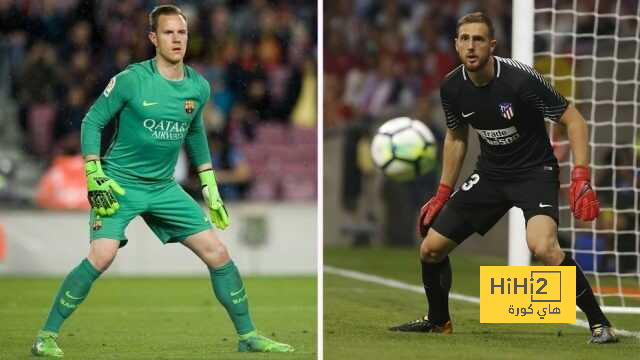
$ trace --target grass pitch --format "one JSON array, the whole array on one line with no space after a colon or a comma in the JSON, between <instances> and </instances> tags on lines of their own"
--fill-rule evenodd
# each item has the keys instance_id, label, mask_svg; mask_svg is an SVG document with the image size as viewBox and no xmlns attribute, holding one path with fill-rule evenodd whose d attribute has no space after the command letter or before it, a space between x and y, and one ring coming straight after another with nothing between
<instances>
[{"instance_id":1,"label":"grass pitch","mask_svg":"<svg viewBox=\"0 0 640 360\"><path fill-rule=\"evenodd\" d=\"M479 305L450 299L450 307L454 328L454 335L402 333L389 332L387 327L423 316L426 310L426 301L424 295L325 273L324 278L324 360L351 359L526 359L636 359L640 351L640 339L636 337L621 337L618 344L597 345L587 344L589 333L587 329L570 325L540 324L479 324ZM349 249L329 248L324 251L324 264L358 271L421 286L417 249ZM453 276L452 292L479 297L479 265L506 265L505 261L499 258L457 255L453 253L451 257ZM610 314L609 318L615 327L639 333L640 329L640 315L622 315ZM578 318L586 319L579 312Z\"/></svg>"},{"instance_id":2,"label":"grass pitch","mask_svg":"<svg viewBox=\"0 0 640 360\"><path fill-rule=\"evenodd\" d=\"M130 278L108 277L97 280L88 298L66 322L61 330L59 344L65 353L65 359L244 359L317 359L316 282L315 277L250 277L244 279L254 322L263 334L293 345L297 352L290 354L250 354L237 352L237 338L231 322L223 308L214 297L208 278ZM0 359L31 359L30 348L36 333L43 323L61 279L0 278Z\"/></svg>"}]
</instances>

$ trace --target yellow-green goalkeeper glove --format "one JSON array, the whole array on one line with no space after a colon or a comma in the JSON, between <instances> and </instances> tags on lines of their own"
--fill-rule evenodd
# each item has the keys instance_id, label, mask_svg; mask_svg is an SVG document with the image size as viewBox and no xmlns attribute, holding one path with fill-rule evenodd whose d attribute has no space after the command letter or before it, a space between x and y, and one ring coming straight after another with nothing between
<instances>
[{"instance_id":1,"label":"yellow-green goalkeeper glove","mask_svg":"<svg viewBox=\"0 0 640 360\"><path fill-rule=\"evenodd\" d=\"M85 170L87 179L88 199L91 206L98 216L109 216L114 214L119 208L119 204L112 192L114 192L119 195L125 195L125 190L118 185L114 180L106 176L103 171L99 160L90 160L85 163Z\"/></svg>"},{"instance_id":2,"label":"yellow-green goalkeeper glove","mask_svg":"<svg viewBox=\"0 0 640 360\"><path fill-rule=\"evenodd\" d=\"M211 220L217 228L223 230L227 228L230 222L228 213L219 194L215 176L213 169L209 169L199 172L199 176L202 187L202 193L205 201L208 206Z\"/></svg>"}]
</instances>

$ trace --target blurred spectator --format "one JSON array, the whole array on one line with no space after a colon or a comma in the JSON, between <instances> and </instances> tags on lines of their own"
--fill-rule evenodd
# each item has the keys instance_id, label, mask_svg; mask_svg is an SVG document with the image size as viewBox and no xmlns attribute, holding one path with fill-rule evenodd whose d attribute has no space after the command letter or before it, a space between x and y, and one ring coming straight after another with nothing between
<instances>
[{"instance_id":1,"label":"blurred spectator","mask_svg":"<svg viewBox=\"0 0 640 360\"><path fill-rule=\"evenodd\" d=\"M62 153L80 153L80 133L82 120L85 116L88 102L86 91L83 87L77 85L70 88L65 103L59 107L56 119L55 136L55 146L54 155Z\"/></svg>"},{"instance_id":2,"label":"blurred spectator","mask_svg":"<svg viewBox=\"0 0 640 360\"><path fill-rule=\"evenodd\" d=\"M596 184L598 188L598 196L601 202L611 204L618 210L633 210L636 205L636 193L639 186L639 179L637 173L637 166L634 162L634 156L632 148L618 148L610 151L605 161L612 166L606 170L599 172L600 176L596 180Z\"/></svg>"},{"instance_id":3,"label":"blurred spectator","mask_svg":"<svg viewBox=\"0 0 640 360\"><path fill-rule=\"evenodd\" d=\"M31 106L38 104L49 103L55 102L55 97L62 84L61 70L57 61L57 57L54 48L48 43L41 41L37 41L28 52L24 64L18 77L19 89L17 96L21 107L21 112L25 115L29 112ZM22 128L27 129L26 118L24 115L21 122Z\"/></svg>"},{"instance_id":4,"label":"blurred spectator","mask_svg":"<svg viewBox=\"0 0 640 360\"><path fill-rule=\"evenodd\" d=\"M221 195L225 201L231 201L243 198L248 185L251 179L251 171L250 166L240 148L234 145L224 133L216 131L210 131L208 134L209 144L213 166L216 170L216 178L219 185L219 190Z\"/></svg>"},{"instance_id":5,"label":"blurred spectator","mask_svg":"<svg viewBox=\"0 0 640 360\"><path fill-rule=\"evenodd\" d=\"M313 128L316 126L317 110L316 112L317 106L316 102L317 98L317 90L316 65L312 58L308 57L304 61L299 72L297 73L301 83L300 87L299 96L290 96L290 99L294 101L297 97L297 101L293 108L291 117L294 124L302 127Z\"/></svg>"},{"instance_id":6,"label":"blurred spectator","mask_svg":"<svg viewBox=\"0 0 640 360\"><path fill-rule=\"evenodd\" d=\"M85 176L84 161L83 157L79 153L56 156L51 166L42 177L38 187L36 198L38 206L49 209L79 209L88 210L90 206L87 199L87 192Z\"/></svg>"},{"instance_id":7,"label":"blurred spectator","mask_svg":"<svg viewBox=\"0 0 640 360\"><path fill-rule=\"evenodd\" d=\"M614 272L629 273L636 272L637 268L636 260L637 256L636 247L636 237L627 230L633 230L633 216L619 212L607 207L599 214L596 224L596 232L590 232L591 224L576 220L575 248L576 252L575 260L585 271L604 272ZM611 254L615 251L616 255Z\"/></svg>"},{"instance_id":8,"label":"blurred spectator","mask_svg":"<svg viewBox=\"0 0 640 360\"><path fill-rule=\"evenodd\" d=\"M61 59L65 61L69 61L71 55L78 51L82 51L89 52L93 51L92 46L92 28L90 23L85 20L80 20L72 25L68 33L69 40L60 47L60 51Z\"/></svg>"}]
</instances>

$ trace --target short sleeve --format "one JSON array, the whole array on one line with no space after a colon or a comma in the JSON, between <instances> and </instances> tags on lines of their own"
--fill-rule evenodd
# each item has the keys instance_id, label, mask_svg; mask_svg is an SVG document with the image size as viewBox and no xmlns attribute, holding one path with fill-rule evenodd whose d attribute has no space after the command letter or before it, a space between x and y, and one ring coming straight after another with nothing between
<instances>
[{"instance_id":1,"label":"short sleeve","mask_svg":"<svg viewBox=\"0 0 640 360\"><path fill-rule=\"evenodd\" d=\"M440 93L442 107L446 118L446 124L448 128L453 130L459 127L464 121L459 117L454 109L454 101L452 97L445 88L444 86L441 86Z\"/></svg>"},{"instance_id":2,"label":"short sleeve","mask_svg":"<svg viewBox=\"0 0 640 360\"><path fill-rule=\"evenodd\" d=\"M561 117L568 106L568 101L538 72L533 68L523 65L524 69L527 73L527 78L523 86L520 87L520 96L523 101L529 105L542 113L544 118L557 122Z\"/></svg>"}]
</instances>

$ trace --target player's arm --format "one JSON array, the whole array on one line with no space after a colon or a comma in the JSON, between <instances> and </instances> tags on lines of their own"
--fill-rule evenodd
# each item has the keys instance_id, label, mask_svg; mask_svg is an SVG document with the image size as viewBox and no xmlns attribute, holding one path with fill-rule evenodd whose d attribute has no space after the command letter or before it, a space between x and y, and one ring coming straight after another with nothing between
<instances>
[{"instance_id":1,"label":"player's arm","mask_svg":"<svg viewBox=\"0 0 640 360\"><path fill-rule=\"evenodd\" d=\"M81 151L86 160L99 160L100 156L101 138L101 133L103 129L122 109L127 103L131 97L137 83L137 79L135 74L129 70L125 70L112 78L102 93L91 107L83 119L81 126Z\"/></svg>"},{"instance_id":2,"label":"player's arm","mask_svg":"<svg viewBox=\"0 0 640 360\"><path fill-rule=\"evenodd\" d=\"M571 149L573 154L574 163L574 167L571 173L571 183L568 196L569 205L575 217L584 221L592 221L598 216L600 207L595 193L590 184L591 174L588 166L589 162L588 141L588 126L586 121L577 109L570 104L560 119L560 123L566 126Z\"/></svg>"},{"instance_id":3,"label":"player's arm","mask_svg":"<svg viewBox=\"0 0 640 360\"><path fill-rule=\"evenodd\" d=\"M593 221L599 213L599 203L595 193L590 185L590 178L588 150L588 128L585 120L574 106L569 105L566 99L534 69L530 68L527 80L521 88L521 98L530 105L542 112L543 116L548 119L566 126L571 148L574 156L575 164L571 174L571 185L569 191L568 201L574 217L584 221Z\"/></svg>"},{"instance_id":4,"label":"player's arm","mask_svg":"<svg viewBox=\"0 0 640 360\"><path fill-rule=\"evenodd\" d=\"M443 162L442 173L440 183L446 185L452 189L455 185L457 180L466 154L468 135L468 125L464 124L454 129L448 129L444 139L443 156Z\"/></svg>"},{"instance_id":5,"label":"player's arm","mask_svg":"<svg viewBox=\"0 0 640 360\"><path fill-rule=\"evenodd\" d=\"M126 70L111 79L103 92L90 109L83 119L81 127L81 150L85 160L85 170L87 178L88 198L92 208L98 216L110 216L118 210L119 204L113 193L124 196L125 192L113 179L106 176L102 168L100 158L101 134L104 127L119 113L129 100L136 83L135 74Z\"/></svg>"},{"instance_id":6,"label":"player's arm","mask_svg":"<svg viewBox=\"0 0 640 360\"><path fill-rule=\"evenodd\" d=\"M560 123L567 127L567 134L573 155L574 165L577 166L588 166L589 162L588 143L588 126L586 121L578 110L573 105L569 105L560 119Z\"/></svg>"},{"instance_id":7,"label":"player's arm","mask_svg":"<svg viewBox=\"0 0 640 360\"><path fill-rule=\"evenodd\" d=\"M219 193L215 173L212 166L203 120L203 113L205 106L209 99L210 89L207 82L203 88L203 95L200 100L201 102L193 120L190 125L189 130L185 138L185 144L188 156L198 171L198 175L201 183L203 197L210 211L210 217L215 226L219 229L224 230L229 226L229 216L225 206Z\"/></svg>"},{"instance_id":8,"label":"player's arm","mask_svg":"<svg viewBox=\"0 0 640 360\"><path fill-rule=\"evenodd\" d=\"M435 195L422 206L417 226L422 237L426 236L433 221L444 205L448 200L459 175L466 154L468 134L468 125L458 116L453 104L452 96L447 93L446 89L441 88L441 102L446 118L448 128L445 137L443 149L443 160L441 180Z\"/></svg>"}]
</instances>

